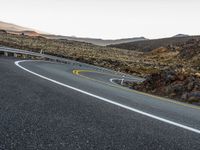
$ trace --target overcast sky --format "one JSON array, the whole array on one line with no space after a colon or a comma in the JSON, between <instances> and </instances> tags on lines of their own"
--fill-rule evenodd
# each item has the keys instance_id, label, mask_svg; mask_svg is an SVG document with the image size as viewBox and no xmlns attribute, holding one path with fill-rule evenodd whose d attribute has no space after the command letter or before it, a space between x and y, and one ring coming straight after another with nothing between
<instances>
[{"instance_id":1,"label":"overcast sky","mask_svg":"<svg viewBox=\"0 0 200 150\"><path fill-rule=\"evenodd\" d=\"M87 37L110 39L144 36L148 38L156 38L172 36L179 33L195 35L200 34L200 0L0 0L0 20L3 21L12 23L41 30L49 33L72 36Z\"/></svg>"}]
</instances>

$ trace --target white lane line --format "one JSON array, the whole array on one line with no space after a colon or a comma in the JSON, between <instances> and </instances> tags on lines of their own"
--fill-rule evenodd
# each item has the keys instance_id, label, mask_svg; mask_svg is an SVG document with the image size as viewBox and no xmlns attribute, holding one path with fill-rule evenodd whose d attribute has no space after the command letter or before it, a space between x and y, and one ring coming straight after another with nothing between
<instances>
[{"instance_id":1,"label":"white lane line","mask_svg":"<svg viewBox=\"0 0 200 150\"><path fill-rule=\"evenodd\" d=\"M109 79L110 82L114 84L117 84L113 81L116 80L121 80L123 79L116 78L113 78Z\"/></svg>"},{"instance_id":2,"label":"white lane line","mask_svg":"<svg viewBox=\"0 0 200 150\"><path fill-rule=\"evenodd\" d=\"M49 78L42 75L38 74L23 67L18 63L25 62L28 60L20 60L22 61L17 61L16 60L15 65L24 70L28 72L41 78L57 84L62 86L76 91L87 95L98 99L103 101L117 106L123 108L140 114L157 120L164 122L168 124L174 125L174 126L182 128L196 133L200 134L200 130L178 123L162 118L152 114L148 113L145 112L128 106L121 104L117 102L115 102L109 99L99 96L96 95L85 91L71 86L65 84L55 80ZM29 59L28 61L30 61Z\"/></svg>"}]
</instances>

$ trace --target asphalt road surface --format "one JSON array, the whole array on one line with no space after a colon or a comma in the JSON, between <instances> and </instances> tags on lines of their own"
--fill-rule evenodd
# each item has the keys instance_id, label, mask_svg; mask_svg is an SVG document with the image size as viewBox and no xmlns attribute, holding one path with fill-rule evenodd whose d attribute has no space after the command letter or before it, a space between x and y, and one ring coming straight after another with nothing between
<instances>
[{"instance_id":1,"label":"asphalt road surface","mask_svg":"<svg viewBox=\"0 0 200 150\"><path fill-rule=\"evenodd\" d=\"M120 79L122 77L112 72L95 71L95 67L68 64L64 64L41 61L21 61L15 58L0 57L0 150L58 150L62 149L65 150L102 150L106 149L119 150L132 150L136 149L141 150L173 149L180 150L185 149L192 150L196 150L200 149L200 108L166 99L153 96L130 90L111 82L110 79L116 78ZM139 78L129 77L134 80L140 80Z\"/></svg>"}]
</instances>

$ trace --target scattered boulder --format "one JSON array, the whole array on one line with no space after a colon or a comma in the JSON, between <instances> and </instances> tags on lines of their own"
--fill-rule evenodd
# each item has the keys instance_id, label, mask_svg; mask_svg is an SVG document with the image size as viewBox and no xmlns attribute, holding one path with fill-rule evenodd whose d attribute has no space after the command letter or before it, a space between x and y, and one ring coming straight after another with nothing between
<instances>
[{"instance_id":1,"label":"scattered boulder","mask_svg":"<svg viewBox=\"0 0 200 150\"><path fill-rule=\"evenodd\" d=\"M195 73L195 76L200 78L200 73L198 72L199 73Z\"/></svg>"},{"instance_id":2,"label":"scattered boulder","mask_svg":"<svg viewBox=\"0 0 200 150\"><path fill-rule=\"evenodd\" d=\"M196 92L192 92L188 94L187 99L189 103L198 102L200 102L200 91L194 91Z\"/></svg>"},{"instance_id":3,"label":"scattered boulder","mask_svg":"<svg viewBox=\"0 0 200 150\"><path fill-rule=\"evenodd\" d=\"M189 40L185 43L180 46L180 50L179 57L185 59L190 59L196 55L200 53L200 40L198 39L191 39Z\"/></svg>"},{"instance_id":4,"label":"scattered boulder","mask_svg":"<svg viewBox=\"0 0 200 150\"><path fill-rule=\"evenodd\" d=\"M185 101L189 103L199 103L200 105L200 79L196 75L190 74L185 71L184 72L182 68L176 69L171 69L162 70L161 72L155 73L148 76L147 77L145 81L141 84L132 84L132 88L145 92L146 92L162 96L164 96L182 101Z\"/></svg>"}]
</instances>

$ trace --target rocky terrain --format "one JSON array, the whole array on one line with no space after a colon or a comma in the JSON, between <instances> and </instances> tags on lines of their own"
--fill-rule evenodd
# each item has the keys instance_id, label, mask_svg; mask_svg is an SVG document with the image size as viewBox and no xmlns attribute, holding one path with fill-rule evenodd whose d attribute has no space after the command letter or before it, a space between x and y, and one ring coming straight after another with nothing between
<instances>
[{"instance_id":1,"label":"rocky terrain","mask_svg":"<svg viewBox=\"0 0 200 150\"><path fill-rule=\"evenodd\" d=\"M162 70L162 71L158 73L154 73L148 76L144 82L139 84L130 82L125 82L125 86L127 86L133 89L161 96L166 97L177 100L194 104L200 105L199 100L200 102L200 75L199 73L193 74L191 74L187 72L182 68L183 69L175 69L175 70L171 68L172 69Z\"/></svg>"},{"instance_id":2,"label":"rocky terrain","mask_svg":"<svg viewBox=\"0 0 200 150\"><path fill-rule=\"evenodd\" d=\"M167 97L199 105L200 103L200 87L199 89L200 81L200 40L196 37L183 37L177 38L169 44L161 42L156 44L155 48L151 49L146 52L142 49L128 50L110 47L98 46L84 42L70 41L65 39L61 40L49 39L39 36L16 35L8 33L4 30L0 30L0 45L40 52L41 49L45 53L59 56L99 66L134 75L140 76L146 78L144 82L139 84L127 82L125 86L149 93Z\"/></svg>"},{"instance_id":3,"label":"rocky terrain","mask_svg":"<svg viewBox=\"0 0 200 150\"><path fill-rule=\"evenodd\" d=\"M95 65L113 69L114 70L123 72L127 72L131 74L135 74L140 75L146 74L148 71L152 72L152 68L150 67L143 67L143 64L139 65L137 65L139 60L138 60L140 53L138 52L131 51L118 49L114 48L109 48L101 46L97 46L92 44L81 42L74 41L70 41L65 39L63 40L47 39L43 37L39 36L32 37L30 36L22 35L18 35L7 33L3 29L1 33L0 31L0 45L2 45L21 49L30 50L38 52L42 49L44 53L63 57Z\"/></svg>"},{"instance_id":4,"label":"rocky terrain","mask_svg":"<svg viewBox=\"0 0 200 150\"><path fill-rule=\"evenodd\" d=\"M178 46L179 47L171 45L166 48L162 48L152 51L147 55L151 54L155 56L151 58L160 57L162 58L164 53L166 57L167 55L166 51L174 51L173 57L170 57L169 58L169 62L166 66L162 68L160 67L161 70L155 73L146 76L146 80L142 83L125 82L124 86L127 86L133 89L153 94L170 98L189 103L193 104L200 105L200 40L196 39L191 39L183 43ZM158 62L162 62L166 60L161 60ZM157 53L155 55L151 53ZM170 54L172 56L172 52Z\"/></svg>"}]
</instances>

